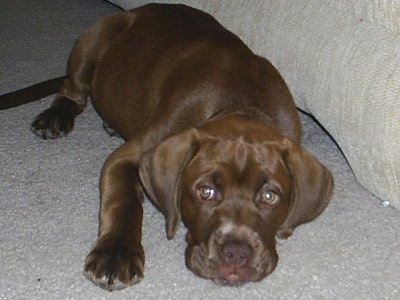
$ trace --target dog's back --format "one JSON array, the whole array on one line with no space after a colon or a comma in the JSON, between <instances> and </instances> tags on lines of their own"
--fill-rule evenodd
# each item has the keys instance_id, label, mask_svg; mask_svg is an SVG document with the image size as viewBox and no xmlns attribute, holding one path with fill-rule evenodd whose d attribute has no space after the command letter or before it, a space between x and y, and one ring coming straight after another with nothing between
<instances>
[{"instance_id":1,"label":"dog's back","mask_svg":"<svg viewBox=\"0 0 400 300\"><path fill-rule=\"evenodd\" d=\"M214 18L203 12L181 5L161 5L153 4L128 12L132 20L131 26L124 31L104 55L96 70L92 86L93 100L103 118L125 138L129 138L146 124L163 119L165 115L181 121L180 125L190 117L186 127L191 127L208 119L213 115L223 110L232 111L246 107L254 107L266 113L292 139L298 141L300 136L297 115L289 90L277 71L268 61L253 54L247 46L236 36L221 26ZM279 102L272 101L277 98L281 98ZM127 119L122 119L123 115L127 115Z\"/></svg>"}]
</instances>

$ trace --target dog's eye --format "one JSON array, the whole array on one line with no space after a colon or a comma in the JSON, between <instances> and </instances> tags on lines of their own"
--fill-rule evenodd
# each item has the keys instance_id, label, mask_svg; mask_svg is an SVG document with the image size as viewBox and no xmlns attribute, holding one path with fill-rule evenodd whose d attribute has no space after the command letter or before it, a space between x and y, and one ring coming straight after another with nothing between
<instances>
[{"instance_id":1,"label":"dog's eye","mask_svg":"<svg viewBox=\"0 0 400 300\"><path fill-rule=\"evenodd\" d=\"M280 199L279 195L275 192L270 190L263 190L260 192L259 199L260 203L265 204L263 205L273 206L277 204L280 200Z\"/></svg>"},{"instance_id":2,"label":"dog's eye","mask_svg":"<svg viewBox=\"0 0 400 300\"><path fill-rule=\"evenodd\" d=\"M201 186L198 190L197 192L199 197L203 200L206 201L210 201L215 199L216 197L216 193L215 189L209 186Z\"/></svg>"}]
</instances>

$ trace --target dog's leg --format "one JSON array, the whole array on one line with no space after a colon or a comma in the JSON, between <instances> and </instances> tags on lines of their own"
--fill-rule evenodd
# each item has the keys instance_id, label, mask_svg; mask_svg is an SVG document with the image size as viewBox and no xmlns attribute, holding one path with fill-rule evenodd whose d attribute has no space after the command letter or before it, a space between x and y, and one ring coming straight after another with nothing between
<instances>
[{"instance_id":1,"label":"dog's leg","mask_svg":"<svg viewBox=\"0 0 400 300\"><path fill-rule=\"evenodd\" d=\"M143 210L142 206L143 194L138 175L138 168L139 148L137 142L131 141L118 148L107 160L102 171L101 182L101 200L99 234L96 244L87 257L84 270L85 276L99 286L110 291L124 288L142 280L144 267L144 251L141 243Z\"/></svg>"},{"instance_id":2,"label":"dog's leg","mask_svg":"<svg viewBox=\"0 0 400 300\"><path fill-rule=\"evenodd\" d=\"M96 69L97 63L107 50L111 42L115 39L130 25L134 18L134 14L122 13L113 15L102 18L79 38L71 54L68 66L67 76L60 91L52 103L51 107L44 111L35 118L31 126L32 131L37 135L45 139L53 139L67 135L73 128L75 117L83 111L87 103L91 88L91 83Z\"/></svg>"},{"instance_id":3,"label":"dog's leg","mask_svg":"<svg viewBox=\"0 0 400 300\"><path fill-rule=\"evenodd\" d=\"M143 277L145 257L142 245L142 228L143 210L142 205L144 192L139 177L138 170L141 157L144 153L176 130L172 125L169 131L163 131L168 123L167 117L160 116L155 118L151 125L143 132L138 132L136 136L121 146L110 155L103 168L100 181L101 197L101 205L99 215L100 222L97 240L92 250L87 257L84 269L85 276L97 285L108 290L122 289L140 281Z\"/></svg>"}]
</instances>

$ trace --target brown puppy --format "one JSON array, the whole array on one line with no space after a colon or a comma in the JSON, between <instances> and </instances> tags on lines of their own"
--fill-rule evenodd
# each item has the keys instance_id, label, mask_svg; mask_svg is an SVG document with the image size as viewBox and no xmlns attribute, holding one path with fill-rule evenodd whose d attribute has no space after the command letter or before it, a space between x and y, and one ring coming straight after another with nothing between
<instances>
[{"instance_id":1,"label":"brown puppy","mask_svg":"<svg viewBox=\"0 0 400 300\"><path fill-rule=\"evenodd\" d=\"M300 126L295 106L287 86L275 68L266 60L253 54L240 39L225 29L209 15L183 5L162 5L152 4L130 11L104 17L80 37L71 54L67 76L51 107L39 115L32 124L33 132L44 138L56 138L72 131L74 119L84 109L89 95L103 119L126 140L125 144L113 152L105 163L101 176L101 197L100 222L97 242L87 258L84 270L85 275L96 284L108 290L120 289L136 283L143 277L144 253L141 242L142 234L142 201L144 191L165 216L167 236L173 238L181 219L188 230L187 236L186 265L196 274L223 284L236 285L251 281L259 281L273 271L278 261L275 237L288 238L296 226L315 219L327 205L333 188L331 173L300 145Z\"/></svg>"}]
</instances>

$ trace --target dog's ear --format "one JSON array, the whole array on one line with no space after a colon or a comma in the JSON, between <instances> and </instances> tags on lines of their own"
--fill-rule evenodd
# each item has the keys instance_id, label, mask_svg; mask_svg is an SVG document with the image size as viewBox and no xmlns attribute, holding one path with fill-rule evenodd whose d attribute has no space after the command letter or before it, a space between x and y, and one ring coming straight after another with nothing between
<instances>
[{"instance_id":1,"label":"dog's ear","mask_svg":"<svg viewBox=\"0 0 400 300\"><path fill-rule=\"evenodd\" d=\"M166 220L166 232L169 239L173 238L177 230L181 220L180 197L181 182L182 174L188 163L193 157L197 151L196 140L196 135L197 131L194 128L181 134L170 137L154 148L145 153L141 159L139 166L139 175L144 188L148 196L157 207L164 215Z\"/></svg>"},{"instance_id":2,"label":"dog's ear","mask_svg":"<svg viewBox=\"0 0 400 300\"><path fill-rule=\"evenodd\" d=\"M288 140L285 140L286 149L287 149L285 160L292 177L294 184L294 191L292 197L292 201L289 208L288 216L277 232L278 238L286 238L291 235L295 227L304 223L311 221L320 215L327 205L331 197L334 186L334 180L329 170L323 165L311 154L301 146L295 144Z\"/></svg>"}]
</instances>

